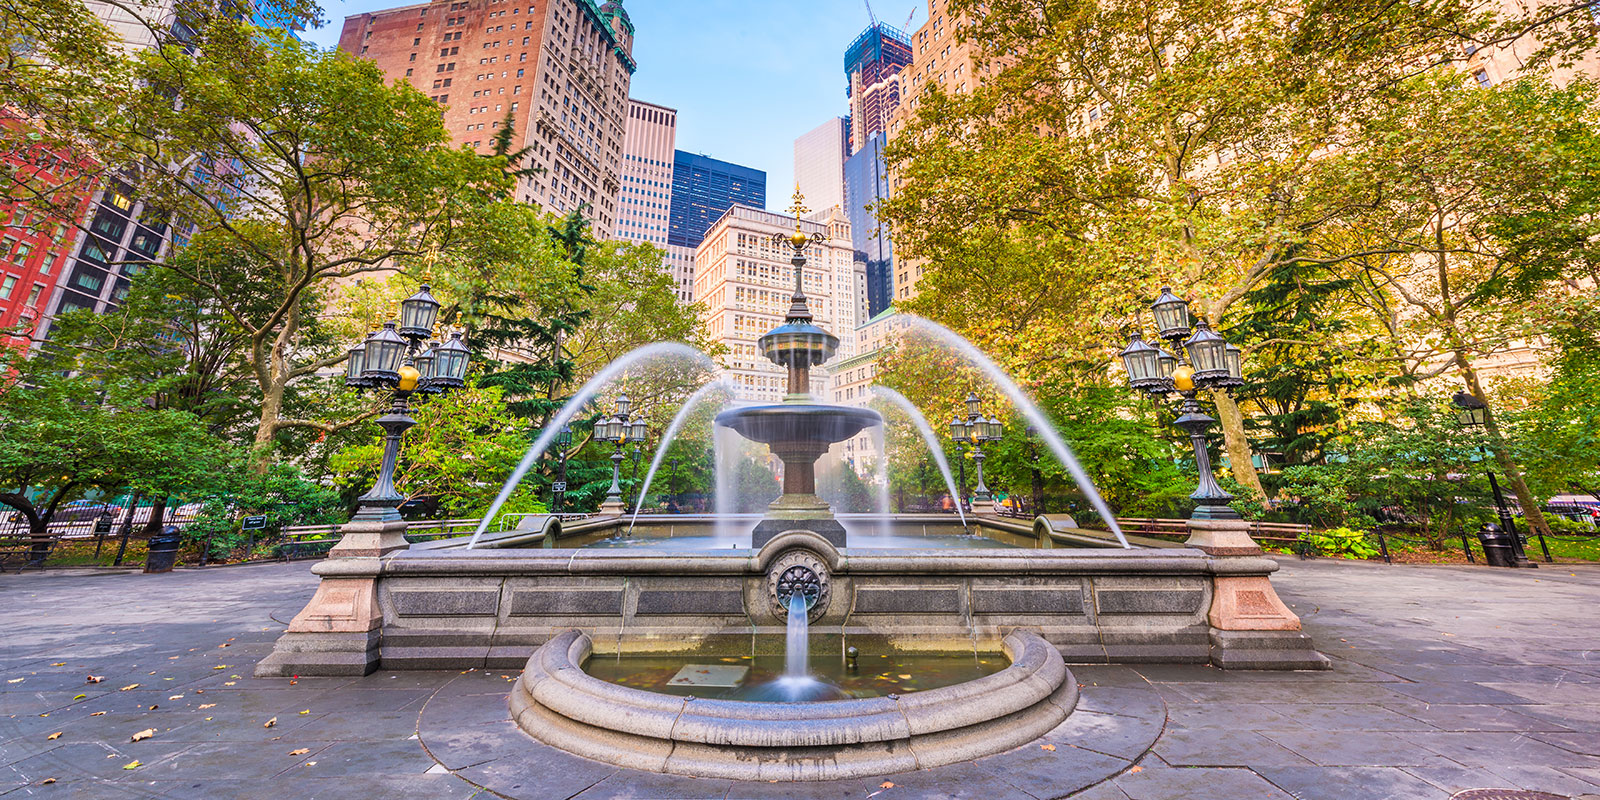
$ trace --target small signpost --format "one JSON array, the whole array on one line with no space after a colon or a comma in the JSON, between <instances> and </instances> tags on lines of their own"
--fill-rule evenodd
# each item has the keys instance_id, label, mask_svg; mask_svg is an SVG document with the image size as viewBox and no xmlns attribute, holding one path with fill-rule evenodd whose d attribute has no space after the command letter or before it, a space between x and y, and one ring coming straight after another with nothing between
<instances>
[{"instance_id":1,"label":"small signpost","mask_svg":"<svg viewBox=\"0 0 1600 800\"><path fill-rule=\"evenodd\" d=\"M552 492L565 492L567 488L567 484L566 481L557 481L552 483Z\"/></svg>"},{"instance_id":2,"label":"small signpost","mask_svg":"<svg viewBox=\"0 0 1600 800\"><path fill-rule=\"evenodd\" d=\"M254 530L265 530L267 521L267 515L258 515L254 516L245 516L242 521L241 530L247 531Z\"/></svg>"}]
</instances>

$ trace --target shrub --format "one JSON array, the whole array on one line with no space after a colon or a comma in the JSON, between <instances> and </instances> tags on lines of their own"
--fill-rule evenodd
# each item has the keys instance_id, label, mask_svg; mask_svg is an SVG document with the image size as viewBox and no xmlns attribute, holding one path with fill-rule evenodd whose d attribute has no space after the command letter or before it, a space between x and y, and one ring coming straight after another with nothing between
<instances>
[{"instance_id":1,"label":"shrub","mask_svg":"<svg viewBox=\"0 0 1600 800\"><path fill-rule=\"evenodd\" d=\"M1379 549L1367 540L1367 532L1341 527L1319 532L1315 531L1305 534L1302 538L1317 554L1353 559L1364 559L1373 557L1379 554Z\"/></svg>"}]
</instances>

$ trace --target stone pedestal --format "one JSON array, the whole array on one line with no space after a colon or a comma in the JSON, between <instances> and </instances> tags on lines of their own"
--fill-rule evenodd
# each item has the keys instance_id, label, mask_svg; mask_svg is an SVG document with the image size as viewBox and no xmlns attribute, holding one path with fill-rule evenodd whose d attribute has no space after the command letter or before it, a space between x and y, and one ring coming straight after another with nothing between
<instances>
[{"instance_id":1,"label":"stone pedestal","mask_svg":"<svg viewBox=\"0 0 1600 800\"><path fill-rule=\"evenodd\" d=\"M598 514L602 516L621 516L628 513L627 509L624 503L620 500L608 500L603 502L599 507Z\"/></svg>"},{"instance_id":2,"label":"stone pedestal","mask_svg":"<svg viewBox=\"0 0 1600 800\"><path fill-rule=\"evenodd\" d=\"M752 548L759 549L768 541L782 532L792 530L806 530L820 535L836 548L847 547L845 529L834 517L828 504L809 490L804 492L790 493L786 492L769 505L767 513L754 529L752 535Z\"/></svg>"},{"instance_id":3,"label":"stone pedestal","mask_svg":"<svg viewBox=\"0 0 1600 800\"><path fill-rule=\"evenodd\" d=\"M1268 576L1277 566L1266 559L1256 558L1263 552L1248 534L1249 522L1235 520L1191 520L1188 545L1217 557L1218 567L1213 578L1212 602L1206 618L1210 627L1211 660L1214 665L1226 669L1314 670L1331 669L1331 662L1316 650L1310 638L1301 632L1301 621L1279 598ZM1264 562L1266 571L1230 569L1231 565L1246 565L1252 562Z\"/></svg>"},{"instance_id":4,"label":"stone pedestal","mask_svg":"<svg viewBox=\"0 0 1600 800\"><path fill-rule=\"evenodd\" d=\"M382 616L377 597L376 558L369 575L324 575L313 598L291 622L288 630L275 644L273 652L256 666L255 674L260 677L365 675L375 670L379 662ZM314 571L322 573L325 566L341 567L331 572L366 572L365 566L341 561L320 563Z\"/></svg>"},{"instance_id":5,"label":"stone pedestal","mask_svg":"<svg viewBox=\"0 0 1600 800\"><path fill-rule=\"evenodd\" d=\"M407 523L399 519L397 513L393 519L362 520L360 516L340 527L341 539L329 552L329 558L376 558L394 551L408 548L409 544L405 538Z\"/></svg>"}]
</instances>

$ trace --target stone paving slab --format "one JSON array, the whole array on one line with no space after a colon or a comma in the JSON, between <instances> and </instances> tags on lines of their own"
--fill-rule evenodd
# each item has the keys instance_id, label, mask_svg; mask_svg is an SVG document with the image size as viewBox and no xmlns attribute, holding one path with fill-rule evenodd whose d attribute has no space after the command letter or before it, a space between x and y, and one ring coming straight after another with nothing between
<instances>
[{"instance_id":1,"label":"stone paving slab","mask_svg":"<svg viewBox=\"0 0 1600 800\"><path fill-rule=\"evenodd\" d=\"M9 632L0 662L0 797L11 798L362 798L490 798L489 784L513 797L637 800L668 797L1037 800L1204 800L1439 799L1469 788L1499 787L1545 791L1571 797L1600 795L1600 653L1591 619L1600 595L1600 568L1562 565L1532 571L1287 560L1273 581L1335 667L1320 673L1224 672L1205 665L1073 666L1084 695L1077 714L1045 740L1057 749L1023 748L980 762L877 779L806 784L737 784L622 771L555 751L530 759L527 739L502 715L514 671L381 672L359 678L253 678L250 671L316 587L306 563L186 570L156 576L59 571L0 576L0 622ZM139 743L128 739L147 727L157 734Z\"/></svg>"}]
</instances>

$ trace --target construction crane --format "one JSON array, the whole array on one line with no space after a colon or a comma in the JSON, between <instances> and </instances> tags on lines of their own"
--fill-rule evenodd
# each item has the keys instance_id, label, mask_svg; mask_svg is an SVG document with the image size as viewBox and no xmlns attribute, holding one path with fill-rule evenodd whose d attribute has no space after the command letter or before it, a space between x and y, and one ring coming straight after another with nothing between
<instances>
[{"instance_id":1,"label":"construction crane","mask_svg":"<svg viewBox=\"0 0 1600 800\"><path fill-rule=\"evenodd\" d=\"M903 32L910 33L911 31L911 24L916 13L917 7L914 5L907 17L902 29Z\"/></svg>"},{"instance_id":2,"label":"construction crane","mask_svg":"<svg viewBox=\"0 0 1600 800\"><path fill-rule=\"evenodd\" d=\"M869 19L871 27L876 27L877 21L874 13L870 4L870 0L863 0L869 15Z\"/></svg>"}]
</instances>

